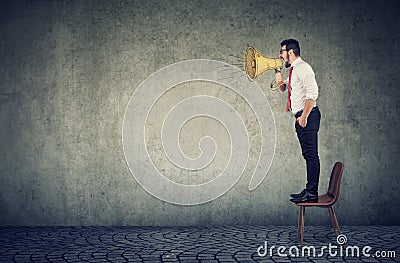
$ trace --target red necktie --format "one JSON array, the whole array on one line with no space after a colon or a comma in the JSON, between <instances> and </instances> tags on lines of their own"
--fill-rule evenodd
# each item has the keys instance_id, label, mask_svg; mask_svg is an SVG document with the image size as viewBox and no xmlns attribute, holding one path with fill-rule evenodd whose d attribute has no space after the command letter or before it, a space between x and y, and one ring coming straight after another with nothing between
<instances>
[{"instance_id":1,"label":"red necktie","mask_svg":"<svg viewBox=\"0 0 400 263\"><path fill-rule=\"evenodd\" d=\"M291 102L290 98L291 94L291 88L290 83L291 85L291 79L293 67L290 67L289 75L288 86L287 84L288 94L288 99L286 107L286 112L288 112L291 108Z\"/></svg>"}]
</instances>

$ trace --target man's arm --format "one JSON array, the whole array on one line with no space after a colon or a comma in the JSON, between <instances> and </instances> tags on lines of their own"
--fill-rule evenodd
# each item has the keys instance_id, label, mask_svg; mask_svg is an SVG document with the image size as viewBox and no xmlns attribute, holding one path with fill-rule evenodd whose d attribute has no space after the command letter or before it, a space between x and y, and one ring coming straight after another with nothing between
<instances>
[{"instance_id":1,"label":"man's arm","mask_svg":"<svg viewBox=\"0 0 400 263\"><path fill-rule=\"evenodd\" d=\"M306 99L302 114L297 120L300 126L304 128L307 124L307 119L311 111L316 104L316 101L318 97L318 85L317 85L314 72L311 67L307 63L307 65L300 68L303 69L298 71L300 78L304 80L303 83L306 93Z\"/></svg>"},{"instance_id":2,"label":"man's arm","mask_svg":"<svg viewBox=\"0 0 400 263\"><path fill-rule=\"evenodd\" d=\"M301 116L297 118L297 122L298 122L300 126L304 128L307 124L307 119L311 111L315 105L316 104L316 100L306 99L305 106L304 108Z\"/></svg>"}]
</instances>

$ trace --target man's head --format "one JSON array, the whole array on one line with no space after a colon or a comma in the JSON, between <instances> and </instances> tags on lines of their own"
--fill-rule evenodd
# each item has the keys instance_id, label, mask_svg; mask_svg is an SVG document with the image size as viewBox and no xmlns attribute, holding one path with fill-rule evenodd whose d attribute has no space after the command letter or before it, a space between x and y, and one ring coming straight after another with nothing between
<instances>
[{"instance_id":1,"label":"man's head","mask_svg":"<svg viewBox=\"0 0 400 263\"><path fill-rule=\"evenodd\" d=\"M300 56L300 49L299 42L296 40L292 39L288 39L281 42L280 58L281 58L285 61L285 65L286 67L290 67L290 66L296 58Z\"/></svg>"}]
</instances>

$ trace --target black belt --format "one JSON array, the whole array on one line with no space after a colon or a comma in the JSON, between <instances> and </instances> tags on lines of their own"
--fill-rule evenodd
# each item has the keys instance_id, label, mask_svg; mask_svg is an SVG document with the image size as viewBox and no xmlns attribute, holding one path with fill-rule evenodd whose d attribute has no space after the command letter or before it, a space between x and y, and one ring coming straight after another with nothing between
<instances>
[{"instance_id":1,"label":"black belt","mask_svg":"<svg viewBox=\"0 0 400 263\"><path fill-rule=\"evenodd\" d=\"M304 110L301 110L299 111L295 114L295 118L297 118L301 116L303 111ZM318 106L317 106L313 107L313 108L310 112L310 113L314 111L318 110Z\"/></svg>"}]
</instances>

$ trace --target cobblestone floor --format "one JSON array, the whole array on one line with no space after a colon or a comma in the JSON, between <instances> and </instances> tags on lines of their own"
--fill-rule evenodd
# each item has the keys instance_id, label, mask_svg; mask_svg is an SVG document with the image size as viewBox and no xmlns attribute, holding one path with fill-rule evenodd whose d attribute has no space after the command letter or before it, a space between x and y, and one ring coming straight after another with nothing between
<instances>
[{"instance_id":1,"label":"cobblestone floor","mask_svg":"<svg viewBox=\"0 0 400 263\"><path fill-rule=\"evenodd\" d=\"M239 226L237 227L6 227L0 228L0 262L400 262L400 227L358 227L354 226L342 227L343 236L341 243L347 238L347 242L340 247L331 227L306 226L305 235L304 250L298 247L297 227L291 226L274 227L270 226ZM359 257L355 248L359 247ZM263 248L267 245L267 251ZM312 249L315 248L315 256ZM281 250L277 249L282 246Z\"/></svg>"}]
</instances>

